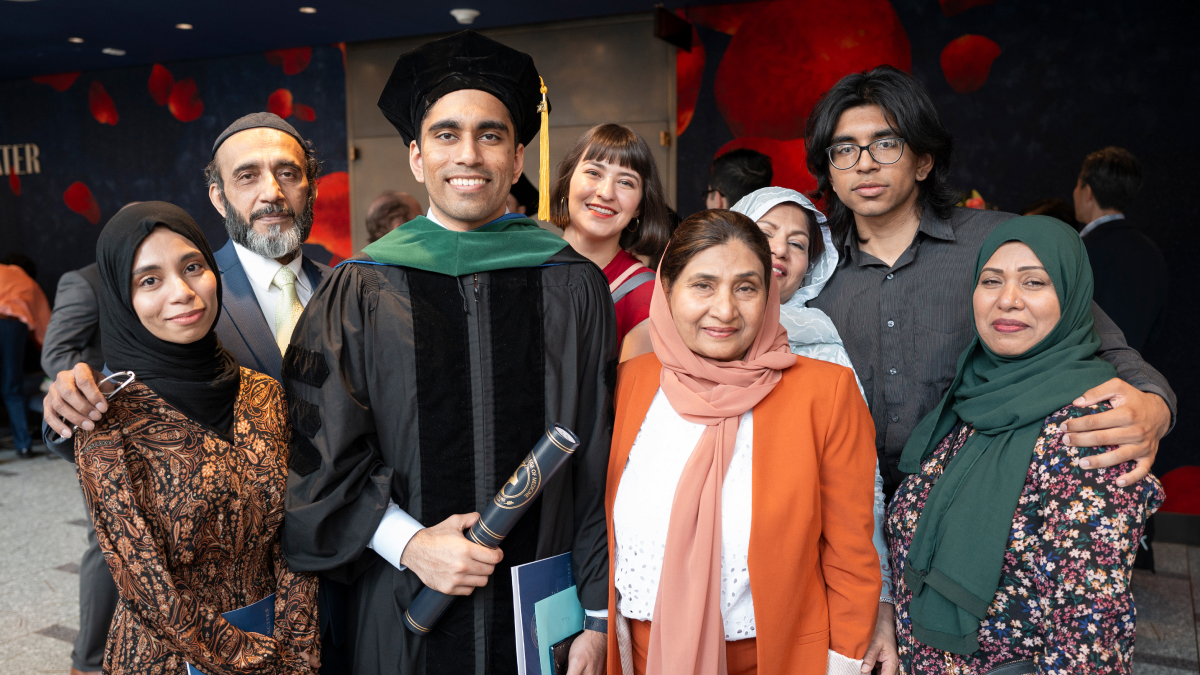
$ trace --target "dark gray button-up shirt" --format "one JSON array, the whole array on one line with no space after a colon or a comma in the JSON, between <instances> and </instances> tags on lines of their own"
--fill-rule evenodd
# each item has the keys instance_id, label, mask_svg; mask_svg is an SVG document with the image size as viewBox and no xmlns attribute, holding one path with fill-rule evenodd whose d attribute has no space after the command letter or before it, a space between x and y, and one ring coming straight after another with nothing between
<instances>
[{"instance_id":1,"label":"dark gray button-up shirt","mask_svg":"<svg viewBox=\"0 0 1200 675\"><path fill-rule=\"evenodd\" d=\"M996 226L1016 216L1002 212L956 208L947 221L926 212L910 247L891 266L859 249L853 235L840 245L839 267L819 296L809 303L829 314L837 328L864 389L876 428L876 445L887 494L892 494L904 476L897 468L904 445L918 422L939 402L953 380L958 359L973 337L972 299L975 261L981 244ZM1102 340L1100 356L1117 368L1120 377L1136 388L1162 396L1175 415L1176 399L1165 378L1128 347L1118 327L1093 303L1096 329Z\"/></svg>"}]
</instances>

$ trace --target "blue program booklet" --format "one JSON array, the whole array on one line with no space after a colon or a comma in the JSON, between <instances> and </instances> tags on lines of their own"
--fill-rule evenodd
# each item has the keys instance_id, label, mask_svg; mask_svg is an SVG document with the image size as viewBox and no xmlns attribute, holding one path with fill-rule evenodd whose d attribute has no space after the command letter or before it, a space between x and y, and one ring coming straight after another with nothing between
<instances>
[{"instance_id":1,"label":"blue program booklet","mask_svg":"<svg viewBox=\"0 0 1200 675\"><path fill-rule=\"evenodd\" d=\"M574 586L570 552L511 568L517 657L520 675L552 675L552 673L543 673L537 638L535 607L536 603Z\"/></svg>"},{"instance_id":2,"label":"blue program booklet","mask_svg":"<svg viewBox=\"0 0 1200 675\"><path fill-rule=\"evenodd\" d=\"M242 608L223 613L222 617L229 623L243 632L255 633L272 637L274 636L274 615L276 595L273 593L257 602ZM206 675L189 663L187 667L188 675Z\"/></svg>"}]
</instances>

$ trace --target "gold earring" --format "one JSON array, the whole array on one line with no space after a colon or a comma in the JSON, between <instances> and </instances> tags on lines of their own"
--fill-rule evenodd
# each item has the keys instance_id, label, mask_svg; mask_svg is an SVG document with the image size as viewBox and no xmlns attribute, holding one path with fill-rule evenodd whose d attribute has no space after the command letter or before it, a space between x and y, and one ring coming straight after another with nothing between
<instances>
[{"instance_id":1,"label":"gold earring","mask_svg":"<svg viewBox=\"0 0 1200 675\"><path fill-rule=\"evenodd\" d=\"M628 228L628 230L631 234L637 231L638 227L640 227L640 216L634 219L634 223L635 223L633 228Z\"/></svg>"}]
</instances>

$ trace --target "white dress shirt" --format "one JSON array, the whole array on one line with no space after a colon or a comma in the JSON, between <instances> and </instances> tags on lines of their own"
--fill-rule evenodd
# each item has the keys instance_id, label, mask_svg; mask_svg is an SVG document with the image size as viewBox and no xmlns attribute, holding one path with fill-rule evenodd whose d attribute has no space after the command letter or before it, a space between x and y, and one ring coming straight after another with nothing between
<instances>
[{"instance_id":1,"label":"white dress shirt","mask_svg":"<svg viewBox=\"0 0 1200 675\"><path fill-rule=\"evenodd\" d=\"M272 283L281 266L276 260L264 257L234 242L234 248L253 290L264 317L273 337L276 337L276 308L283 291ZM286 265L296 274L294 286L299 300L302 306L306 306L314 292L307 275L302 270L303 254L298 252L297 256Z\"/></svg>"},{"instance_id":2,"label":"white dress shirt","mask_svg":"<svg viewBox=\"0 0 1200 675\"><path fill-rule=\"evenodd\" d=\"M683 419L673 408L660 388L653 400L630 452L618 489L614 505L615 553L615 585L620 594L618 612L628 619L652 621L661 574L669 521L675 491L685 466L706 427ZM721 540L721 607L726 641L732 641L756 637L752 597L747 564L752 510L753 415L748 411L741 416L733 454L722 488Z\"/></svg>"}]
</instances>

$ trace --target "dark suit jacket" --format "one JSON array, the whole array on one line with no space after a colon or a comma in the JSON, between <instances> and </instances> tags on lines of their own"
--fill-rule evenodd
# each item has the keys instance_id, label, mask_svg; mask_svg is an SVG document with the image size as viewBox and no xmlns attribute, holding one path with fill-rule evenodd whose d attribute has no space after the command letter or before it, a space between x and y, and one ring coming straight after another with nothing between
<instances>
[{"instance_id":1,"label":"dark suit jacket","mask_svg":"<svg viewBox=\"0 0 1200 675\"><path fill-rule=\"evenodd\" d=\"M104 363L99 326L99 310L97 296L99 281L97 264L93 263L78 270L65 272L59 279L55 299L55 305L44 338L41 359L41 365L46 374L53 378L61 371L71 369L82 360L97 370L102 370Z\"/></svg>"},{"instance_id":2,"label":"dark suit jacket","mask_svg":"<svg viewBox=\"0 0 1200 675\"><path fill-rule=\"evenodd\" d=\"M220 270L223 288L222 313L215 328L223 346L236 356L242 366L280 380L282 357L269 324L263 313L231 240L214 254ZM307 274L313 293L330 270L328 266L315 262L305 256L302 261L302 270Z\"/></svg>"},{"instance_id":3,"label":"dark suit jacket","mask_svg":"<svg viewBox=\"0 0 1200 675\"><path fill-rule=\"evenodd\" d=\"M1102 224L1083 238L1095 278L1094 300L1122 330L1130 347L1142 352L1161 333L1164 321L1168 288L1168 276L1164 257L1156 244L1127 220L1121 219Z\"/></svg>"}]
</instances>

